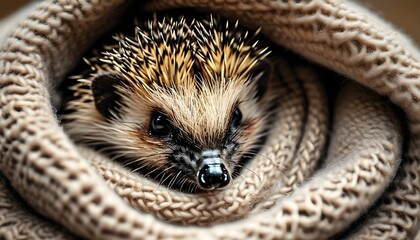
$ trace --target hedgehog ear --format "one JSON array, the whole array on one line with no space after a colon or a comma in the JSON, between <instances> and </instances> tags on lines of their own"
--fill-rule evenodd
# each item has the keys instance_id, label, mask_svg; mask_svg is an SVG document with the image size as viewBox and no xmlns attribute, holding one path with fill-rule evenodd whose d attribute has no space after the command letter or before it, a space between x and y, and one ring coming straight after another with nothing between
<instances>
[{"instance_id":1,"label":"hedgehog ear","mask_svg":"<svg viewBox=\"0 0 420 240\"><path fill-rule=\"evenodd\" d=\"M253 80L251 81L256 81L256 83L257 91L255 96L258 100L263 96L267 89L269 81L272 76L272 67L270 63L266 60L261 60L263 61L259 61L259 62L252 71L252 76Z\"/></svg>"},{"instance_id":2,"label":"hedgehog ear","mask_svg":"<svg viewBox=\"0 0 420 240\"><path fill-rule=\"evenodd\" d=\"M120 112L119 112L121 100L122 97L119 93L118 87L124 83L124 78L121 74L115 73L108 72L94 76L91 84L91 88L96 108L98 112L106 118L111 119L119 116Z\"/></svg>"}]
</instances>

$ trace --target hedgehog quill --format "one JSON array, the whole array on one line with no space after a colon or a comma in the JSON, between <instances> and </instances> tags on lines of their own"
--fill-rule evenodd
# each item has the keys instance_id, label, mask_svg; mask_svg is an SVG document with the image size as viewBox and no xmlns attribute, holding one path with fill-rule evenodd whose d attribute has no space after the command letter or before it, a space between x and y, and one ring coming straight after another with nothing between
<instances>
[{"instance_id":1,"label":"hedgehog quill","mask_svg":"<svg viewBox=\"0 0 420 240\"><path fill-rule=\"evenodd\" d=\"M137 171L171 187L184 191L184 186L190 186L188 191L197 190L204 191L222 189L227 186L238 173L244 164L244 159L252 157L259 148L269 126L271 109L275 103L274 92L277 88L271 79L273 74L268 60L269 48L261 48L256 38L257 32L252 34L239 28L238 24L210 16L205 19L188 21L183 17L176 19L171 18L153 19L142 24L137 24L133 35L117 34L114 38L114 44L106 45L94 57L84 60L90 68L89 72L75 77L78 83L71 87L74 97L64 107L72 112L63 116L66 130L75 140L103 150L113 158L123 162Z\"/></svg>"}]
</instances>

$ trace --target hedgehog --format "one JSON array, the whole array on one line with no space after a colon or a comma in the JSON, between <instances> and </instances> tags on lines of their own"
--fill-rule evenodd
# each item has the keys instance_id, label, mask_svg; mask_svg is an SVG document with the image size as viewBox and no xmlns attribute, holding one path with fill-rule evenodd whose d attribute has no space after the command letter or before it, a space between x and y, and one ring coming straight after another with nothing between
<instances>
[{"instance_id":1,"label":"hedgehog","mask_svg":"<svg viewBox=\"0 0 420 240\"><path fill-rule=\"evenodd\" d=\"M272 109L276 104L275 92L277 87L273 80L273 69L268 58L270 53L268 47L261 47L256 37L259 31L244 30L235 22L210 15L201 19L188 20L184 17L172 18L166 17L160 18L155 16L151 19L140 23L136 22L133 33L118 33L113 36L113 43L104 45L94 51L93 57L84 59L90 70L70 78L77 82L70 87L73 97L65 104L64 127L70 136L76 141L98 149L137 172L170 187L185 191L185 186L189 186L189 191L206 191L226 188L238 175L248 160L254 158L261 147L270 125Z\"/></svg>"}]
</instances>

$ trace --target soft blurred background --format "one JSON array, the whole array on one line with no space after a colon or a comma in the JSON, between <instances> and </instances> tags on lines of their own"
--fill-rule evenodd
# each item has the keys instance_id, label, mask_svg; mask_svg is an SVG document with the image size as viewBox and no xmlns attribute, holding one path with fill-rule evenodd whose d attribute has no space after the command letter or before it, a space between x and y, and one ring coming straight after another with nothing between
<instances>
[{"instance_id":1,"label":"soft blurred background","mask_svg":"<svg viewBox=\"0 0 420 240\"><path fill-rule=\"evenodd\" d=\"M367 6L383 18L387 19L391 22L401 30L412 38L417 44L417 46L420 46L420 1L418 0L355 0ZM25 0L0 0L0 25L2 22L1 20L8 16L12 13L19 10L25 5L35 1Z\"/></svg>"},{"instance_id":2,"label":"soft blurred background","mask_svg":"<svg viewBox=\"0 0 420 240\"><path fill-rule=\"evenodd\" d=\"M410 36L416 42L418 47L420 46L420 0L358 0L355 2L360 2L381 17L388 20L395 26L403 32Z\"/></svg>"},{"instance_id":3,"label":"soft blurred background","mask_svg":"<svg viewBox=\"0 0 420 240\"><path fill-rule=\"evenodd\" d=\"M22 7L26 4L30 2L31 1L25 0L0 0L0 19L4 18L5 17L12 12L13 12Z\"/></svg>"}]
</instances>

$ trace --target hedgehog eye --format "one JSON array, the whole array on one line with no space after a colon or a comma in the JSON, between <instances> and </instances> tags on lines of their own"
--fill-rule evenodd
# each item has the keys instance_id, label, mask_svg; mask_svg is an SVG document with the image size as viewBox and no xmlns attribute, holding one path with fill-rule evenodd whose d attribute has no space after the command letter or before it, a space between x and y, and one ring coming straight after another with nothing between
<instances>
[{"instance_id":1,"label":"hedgehog eye","mask_svg":"<svg viewBox=\"0 0 420 240\"><path fill-rule=\"evenodd\" d=\"M242 114L239 108L237 106L234 111L232 116L231 127L234 128L238 128L240 126L242 119Z\"/></svg>"},{"instance_id":2,"label":"hedgehog eye","mask_svg":"<svg viewBox=\"0 0 420 240\"><path fill-rule=\"evenodd\" d=\"M152 115L150 126L150 132L152 135L159 136L166 136L170 134L171 130L171 125L169 121L165 115L161 113L157 112Z\"/></svg>"}]
</instances>

